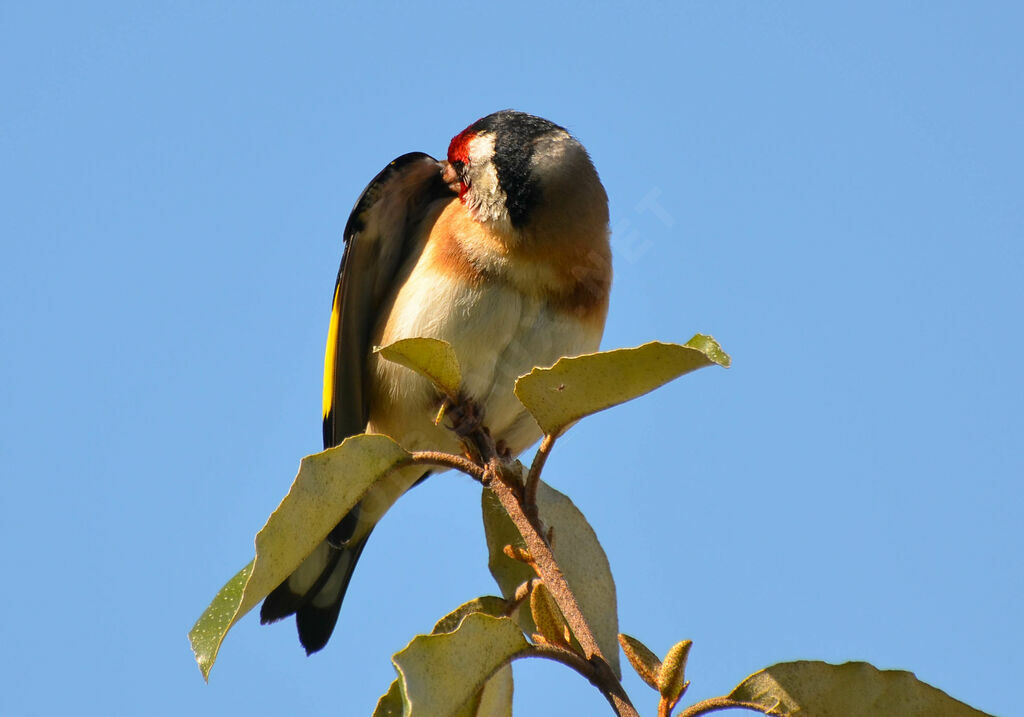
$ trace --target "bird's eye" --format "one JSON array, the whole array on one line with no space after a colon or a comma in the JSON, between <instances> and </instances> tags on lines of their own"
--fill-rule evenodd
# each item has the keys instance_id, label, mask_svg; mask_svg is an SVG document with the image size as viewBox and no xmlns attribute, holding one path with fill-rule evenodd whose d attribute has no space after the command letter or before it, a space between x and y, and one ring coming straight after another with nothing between
<instances>
[{"instance_id":1,"label":"bird's eye","mask_svg":"<svg viewBox=\"0 0 1024 717\"><path fill-rule=\"evenodd\" d=\"M461 178L464 176L465 164L463 161L457 160L449 162L459 177Z\"/></svg>"}]
</instances>

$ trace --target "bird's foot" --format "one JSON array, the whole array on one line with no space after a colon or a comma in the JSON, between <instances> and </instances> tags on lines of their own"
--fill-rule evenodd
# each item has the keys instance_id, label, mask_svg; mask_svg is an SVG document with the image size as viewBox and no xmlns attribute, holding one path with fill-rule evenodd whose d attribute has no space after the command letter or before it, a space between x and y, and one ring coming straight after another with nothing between
<instances>
[{"instance_id":1,"label":"bird's foot","mask_svg":"<svg viewBox=\"0 0 1024 717\"><path fill-rule=\"evenodd\" d=\"M496 443L495 449L498 457L502 460L507 462L511 461L514 457L510 448L504 440L499 439Z\"/></svg>"},{"instance_id":2,"label":"bird's foot","mask_svg":"<svg viewBox=\"0 0 1024 717\"><path fill-rule=\"evenodd\" d=\"M483 425L483 410L476 402L469 399L461 399L456 403L451 404L446 411L446 415L451 421L451 429L461 438L465 438L482 429L486 430Z\"/></svg>"}]
</instances>

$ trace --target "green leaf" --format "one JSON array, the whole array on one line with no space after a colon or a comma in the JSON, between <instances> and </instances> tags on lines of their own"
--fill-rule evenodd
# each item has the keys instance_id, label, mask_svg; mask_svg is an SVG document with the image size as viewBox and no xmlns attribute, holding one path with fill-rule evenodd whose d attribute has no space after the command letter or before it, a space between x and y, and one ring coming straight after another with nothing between
<instances>
[{"instance_id":1,"label":"green leaf","mask_svg":"<svg viewBox=\"0 0 1024 717\"><path fill-rule=\"evenodd\" d=\"M511 664L506 664L491 676L473 699L458 713L458 717L512 717L514 684ZM509 604L503 599L495 596L484 596L466 603L437 622L432 633L455 631L466 615L477 612L496 617L504 617Z\"/></svg>"},{"instance_id":2,"label":"green leaf","mask_svg":"<svg viewBox=\"0 0 1024 717\"><path fill-rule=\"evenodd\" d=\"M375 347L375 351L385 359L406 367L431 380L440 391L452 399L457 398L461 384L461 369L455 353L451 345L442 340L430 338L411 338L397 341L385 347Z\"/></svg>"},{"instance_id":3,"label":"green leaf","mask_svg":"<svg viewBox=\"0 0 1024 717\"><path fill-rule=\"evenodd\" d=\"M430 634L449 633L455 631L464 618L469 614L478 612L495 617L503 617L508 606L507 600L496 596L482 596L465 603L437 621Z\"/></svg>"},{"instance_id":4,"label":"green leaf","mask_svg":"<svg viewBox=\"0 0 1024 717\"><path fill-rule=\"evenodd\" d=\"M474 706L471 715L504 715L501 700L509 683L505 676L498 677L504 683L496 685L497 697L480 693L492 676L517 656L532 649L518 625L508 617L497 618L478 612L473 612L465 616L454 632L415 637L406 648L395 655L392 660L399 674L399 684L403 698L406 717L463 717L467 704ZM498 711L480 712L481 707Z\"/></svg>"},{"instance_id":5,"label":"green leaf","mask_svg":"<svg viewBox=\"0 0 1024 717\"><path fill-rule=\"evenodd\" d=\"M498 670L484 685L478 693L457 713L458 717L512 717L513 683L511 665L506 665ZM470 601L460 606L437 622L430 634L441 634L454 632L466 616L472 613L481 613L496 617L503 617L508 605L504 599L494 596L484 596ZM395 679L386 694L379 699L373 717L402 717L404 708L402 693L399 679Z\"/></svg>"},{"instance_id":6,"label":"green leaf","mask_svg":"<svg viewBox=\"0 0 1024 717\"><path fill-rule=\"evenodd\" d=\"M531 616L541 637L551 644L571 647L571 637L566 621L553 597L543 582L537 582L530 593L530 608Z\"/></svg>"},{"instance_id":7,"label":"green leaf","mask_svg":"<svg viewBox=\"0 0 1024 717\"><path fill-rule=\"evenodd\" d=\"M546 433L557 436L574 422L584 417L643 395L689 372L710 365L729 367L731 360L712 337L697 334L685 345L652 342L635 348L613 350L558 360L551 368L536 368L518 379L515 386L516 395Z\"/></svg>"},{"instance_id":8,"label":"green leaf","mask_svg":"<svg viewBox=\"0 0 1024 717\"><path fill-rule=\"evenodd\" d=\"M512 712L514 683L511 665L506 664L490 677L475 697L456 713L456 717L514 717ZM395 679L388 692L379 699L372 717L404 717L404 705L399 680Z\"/></svg>"},{"instance_id":9,"label":"green leaf","mask_svg":"<svg viewBox=\"0 0 1024 717\"><path fill-rule=\"evenodd\" d=\"M337 523L363 496L372 484L410 457L397 443L383 435L358 435L346 439L341 445L303 459L291 489L256 537L256 559L230 580L220 591L189 633L190 640L203 677L207 679L225 635L233 625L292 573L329 533Z\"/></svg>"},{"instance_id":10,"label":"green leaf","mask_svg":"<svg viewBox=\"0 0 1024 717\"><path fill-rule=\"evenodd\" d=\"M985 713L978 711L919 680L910 672L895 670L882 671L865 662L849 662L838 666L818 661L797 661L777 664L750 676L734 689L729 698L754 703L766 709L774 709L773 714L797 714L801 717L839 715L847 717L985 717Z\"/></svg>"},{"instance_id":11,"label":"green leaf","mask_svg":"<svg viewBox=\"0 0 1024 717\"><path fill-rule=\"evenodd\" d=\"M253 560L228 581L217 594L209 606L195 623L188 635L196 660L205 679L207 679L223 638L230 627L241 602L244 588L251 574L255 560Z\"/></svg>"},{"instance_id":12,"label":"green leaf","mask_svg":"<svg viewBox=\"0 0 1024 717\"><path fill-rule=\"evenodd\" d=\"M692 640L683 640L672 647L664 659L658 677L658 689L669 710L674 706L686 689L689 683L685 681L685 670L689 652L692 646Z\"/></svg>"},{"instance_id":13,"label":"green leaf","mask_svg":"<svg viewBox=\"0 0 1024 717\"><path fill-rule=\"evenodd\" d=\"M513 717L513 694L514 688L512 664L506 664L490 677L476 697L458 713L456 717Z\"/></svg>"},{"instance_id":14,"label":"green leaf","mask_svg":"<svg viewBox=\"0 0 1024 717\"><path fill-rule=\"evenodd\" d=\"M554 530L552 550L605 657L617 675L621 677L617 637L618 629L615 586L607 558L591 526L569 498L541 481L538 489L537 502L542 523ZM482 502L483 519L488 546L490 570L506 599L512 599L518 586L535 575L528 566L505 555L503 549L505 545L525 546L515 526L491 491L484 490ZM531 634L538 632L528 609L515 613L525 632Z\"/></svg>"},{"instance_id":15,"label":"green leaf","mask_svg":"<svg viewBox=\"0 0 1024 717\"><path fill-rule=\"evenodd\" d=\"M658 691L658 678L661 667L661 660L645 645L637 639L625 634L618 634L619 642L631 665L644 682Z\"/></svg>"},{"instance_id":16,"label":"green leaf","mask_svg":"<svg viewBox=\"0 0 1024 717\"><path fill-rule=\"evenodd\" d=\"M399 682L396 678L391 684L388 692L379 699L372 717L403 717L404 713L404 705Z\"/></svg>"}]
</instances>

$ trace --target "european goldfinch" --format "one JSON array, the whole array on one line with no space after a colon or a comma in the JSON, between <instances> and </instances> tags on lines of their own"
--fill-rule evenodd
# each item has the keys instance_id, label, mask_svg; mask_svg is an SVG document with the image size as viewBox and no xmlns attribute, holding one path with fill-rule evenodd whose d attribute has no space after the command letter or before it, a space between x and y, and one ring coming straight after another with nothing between
<instances>
[{"instance_id":1,"label":"european goldfinch","mask_svg":"<svg viewBox=\"0 0 1024 717\"><path fill-rule=\"evenodd\" d=\"M512 393L516 377L563 357L596 351L603 332L612 277L607 196L585 148L562 127L535 116L505 109L478 120L450 140L446 162L412 152L394 160L372 180L357 201L345 229L345 248L336 284L326 350L323 395L323 435L325 448L339 445L346 437L365 432L389 435L407 449L461 452L457 436L435 420L443 398L426 379L373 353L373 348L411 337L434 337L451 343L462 365L465 396L481 408L492 436L516 455L542 436L540 428ZM425 476L422 466L397 470L376 485L291 576L264 600L260 620L266 624L295 613L300 640L308 654L322 649L332 634L352 572L374 526L400 495Z\"/></svg>"}]
</instances>

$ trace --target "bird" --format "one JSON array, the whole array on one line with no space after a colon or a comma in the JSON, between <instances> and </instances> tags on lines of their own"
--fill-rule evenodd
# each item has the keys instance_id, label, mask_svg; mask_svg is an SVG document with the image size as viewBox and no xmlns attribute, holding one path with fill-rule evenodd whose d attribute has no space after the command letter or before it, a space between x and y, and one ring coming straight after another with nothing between
<instances>
[{"instance_id":1,"label":"bird","mask_svg":"<svg viewBox=\"0 0 1024 717\"><path fill-rule=\"evenodd\" d=\"M514 380L537 366L550 366L561 357L596 352L604 332L612 275L608 198L588 151L566 129L546 119L514 110L501 110L477 120L453 138L442 162L422 152L407 153L390 162L360 194L344 229L344 251L336 281L326 347L323 393L323 444L326 449L362 432L388 435L407 450L461 451L458 436L435 420L444 398L427 379L400 365L383 360L373 349L405 338L426 337L447 340L461 363L465 398L479 409L491 436L514 456L542 437L541 428L513 395ZM322 649L332 635L353 570L376 523L403 493L426 477L422 465L397 469L378 481L295 571L263 600L260 622L271 623L295 614L300 643L309 655Z\"/></svg>"}]
</instances>

